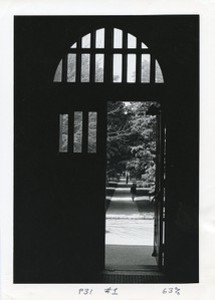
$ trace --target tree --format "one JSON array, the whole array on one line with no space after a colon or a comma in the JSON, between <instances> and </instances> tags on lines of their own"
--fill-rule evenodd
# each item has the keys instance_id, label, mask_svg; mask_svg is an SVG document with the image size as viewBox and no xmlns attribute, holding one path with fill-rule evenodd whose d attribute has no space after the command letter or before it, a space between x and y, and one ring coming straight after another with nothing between
<instances>
[{"instance_id":1,"label":"tree","mask_svg":"<svg viewBox=\"0 0 215 300\"><path fill-rule=\"evenodd\" d=\"M152 105L152 102L108 102L108 109L107 144L107 173L113 174L115 172L120 172L126 168L130 171L132 176L138 179L142 178L146 184L152 184L155 180L156 141L156 117L154 116L147 115L148 108Z\"/></svg>"},{"instance_id":2,"label":"tree","mask_svg":"<svg viewBox=\"0 0 215 300\"><path fill-rule=\"evenodd\" d=\"M128 143L129 142L130 130L129 117L126 113L125 106L125 102L108 102L108 107L107 111L108 116L107 121L107 173L113 175L118 172L121 172L124 168L124 164L131 156Z\"/></svg>"}]
</instances>

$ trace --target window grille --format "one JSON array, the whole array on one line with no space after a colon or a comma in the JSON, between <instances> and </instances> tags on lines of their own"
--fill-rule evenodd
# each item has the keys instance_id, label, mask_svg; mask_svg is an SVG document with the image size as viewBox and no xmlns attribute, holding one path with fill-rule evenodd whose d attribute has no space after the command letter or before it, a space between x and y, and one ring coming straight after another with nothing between
<instances>
[{"instance_id":1,"label":"window grille","mask_svg":"<svg viewBox=\"0 0 215 300\"><path fill-rule=\"evenodd\" d=\"M93 31L85 35L71 45L68 52L60 61L56 69L54 77L54 82L83 83L95 83L100 84L105 82L120 83L164 83L163 73L159 64L146 45L135 36L120 29L101 28ZM106 73L106 64L112 66L110 78L107 78ZM107 32L113 38L106 39Z\"/></svg>"},{"instance_id":2,"label":"window grille","mask_svg":"<svg viewBox=\"0 0 215 300\"><path fill-rule=\"evenodd\" d=\"M88 118L87 127L88 125L87 135L87 139L83 139L83 129L84 115L82 111L74 111L73 116L73 123L70 122L70 127L69 124L69 118L72 115L66 114L59 114L59 153L68 153L70 148L73 153L83 153L83 144L86 140L87 145L86 150L87 148L87 153L97 153L97 112L89 112L84 116ZM72 132L72 139L68 139ZM73 143L71 148L70 143Z\"/></svg>"}]
</instances>

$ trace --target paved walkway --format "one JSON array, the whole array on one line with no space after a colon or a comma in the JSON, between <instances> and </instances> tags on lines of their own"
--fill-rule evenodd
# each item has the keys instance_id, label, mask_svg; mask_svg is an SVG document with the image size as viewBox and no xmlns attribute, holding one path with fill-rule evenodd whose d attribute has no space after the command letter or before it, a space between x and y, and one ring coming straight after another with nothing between
<instances>
[{"instance_id":1,"label":"paved walkway","mask_svg":"<svg viewBox=\"0 0 215 300\"><path fill-rule=\"evenodd\" d=\"M111 245L125 245L152 246L153 244L153 233L154 221L152 220L142 220L138 219L134 220L118 219L106 219L106 244Z\"/></svg>"},{"instance_id":2,"label":"paved walkway","mask_svg":"<svg viewBox=\"0 0 215 300\"><path fill-rule=\"evenodd\" d=\"M108 190L114 190L114 194L111 196L107 196L105 199L110 200L110 204L106 213L106 218L109 219L115 218L113 219L146 219L150 220L154 219L154 213L151 207L149 196L147 194L145 189L141 188L137 188L137 194L133 203L131 200L131 196L130 189L132 184L130 181L127 185L124 178L121 178L116 187L111 186L106 188ZM148 204L147 209L143 210L138 210L138 206L143 202ZM116 182L109 182L111 183L116 185Z\"/></svg>"},{"instance_id":3,"label":"paved walkway","mask_svg":"<svg viewBox=\"0 0 215 300\"><path fill-rule=\"evenodd\" d=\"M153 238L154 222L153 215L154 215L152 210L144 211L139 211L137 205L137 201L148 201L150 207L149 197L142 191L138 187L138 192L134 202L131 201L130 187L132 183L130 181L127 186L124 178L121 178L120 180L114 188L114 192L112 196L113 197L109 196L110 204L106 213L106 244L111 245L142 245L153 246Z\"/></svg>"},{"instance_id":4,"label":"paved walkway","mask_svg":"<svg viewBox=\"0 0 215 300\"><path fill-rule=\"evenodd\" d=\"M122 178L115 189L114 194L111 199L111 201L108 209L106 215L107 218L124 218L128 219L137 218L141 218L141 216L139 212L138 211L137 207L134 202L131 201L131 197L130 190L131 184L126 185Z\"/></svg>"},{"instance_id":5,"label":"paved walkway","mask_svg":"<svg viewBox=\"0 0 215 300\"><path fill-rule=\"evenodd\" d=\"M106 256L105 260L107 269L118 269L116 270L125 269L144 269L144 266L155 266L156 262L154 257L152 257L153 248L154 214L147 192L140 188L137 189L137 196L133 203L131 199L130 188L132 183L130 182L126 184L125 179L121 178L119 182L114 182L110 183L107 193L107 200L111 200L106 213Z\"/></svg>"}]
</instances>

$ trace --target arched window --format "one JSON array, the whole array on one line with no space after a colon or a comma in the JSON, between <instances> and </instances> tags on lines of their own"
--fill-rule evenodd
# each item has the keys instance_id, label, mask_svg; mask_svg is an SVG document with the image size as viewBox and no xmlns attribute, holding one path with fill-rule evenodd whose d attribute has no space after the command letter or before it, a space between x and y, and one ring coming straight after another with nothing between
<instances>
[{"instance_id":1,"label":"arched window","mask_svg":"<svg viewBox=\"0 0 215 300\"><path fill-rule=\"evenodd\" d=\"M145 44L133 35L117 28L111 29L102 28L93 31L82 37L73 44L72 44L67 53L60 61L57 67L54 77L54 82L83 83L105 83L109 82L116 83L163 83L164 81L162 70L158 62ZM111 67L108 73L107 71L107 65Z\"/></svg>"},{"instance_id":2,"label":"arched window","mask_svg":"<svg viewBox=\"0 0 215 300\"><path fill-rule=\"evenodd\" d=\"M118 84L122 83L131 84L137 83L142 84L149 84L164 83L162 71L158 62L147 46L135 36L120 29L114 28L99 28L81 37L72 44L67 52L60 61L57 67L54 78L54 82L72 84L76 83L85 84L93 83L97 84L108 83ZM74 111L70 114L66 113L60 114L59 119L59 152L64 153L70 152L75 153L97 153L97 111L89 111L84 114L81 107L80 110ZM72 130L72 137L69 142L69 130ZM84 124L87 124L87 131L84 131Z\"/></svg>"}]
</instances>

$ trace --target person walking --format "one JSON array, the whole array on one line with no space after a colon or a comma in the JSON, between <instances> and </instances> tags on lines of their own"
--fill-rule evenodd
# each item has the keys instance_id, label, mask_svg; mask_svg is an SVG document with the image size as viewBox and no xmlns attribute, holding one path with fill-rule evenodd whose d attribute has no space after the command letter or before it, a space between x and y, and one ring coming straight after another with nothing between
<instances>
[{"instance_id":1,"label":"person walking","mask_svg":"<svg viewBox=\"0 0 215 300\"><path fill-rule=\"evenodd\" d=\"M126 175L126 184L128 184L128 172Z\"/></svg>"},{"instance_id":2,"label":"person walking","mask_svg":"<svg viewBox=\"0 0 215 300\"><path fill-rule=\"evenodd\" d=\"M129 171L126 171L126 184L128 184L129 179L130 175Z\"/></svg>"},{"instance_id":3,"label":"person walking","mask_svg":"<svg viewBox=\"0 0 215 300\"><path fill-rule=\"evenodd\" d=\"M137 184L133 183L130 190L132 198L132 202L134 202L136 193L136 185Z\"/></svg>"}]
</instances>

